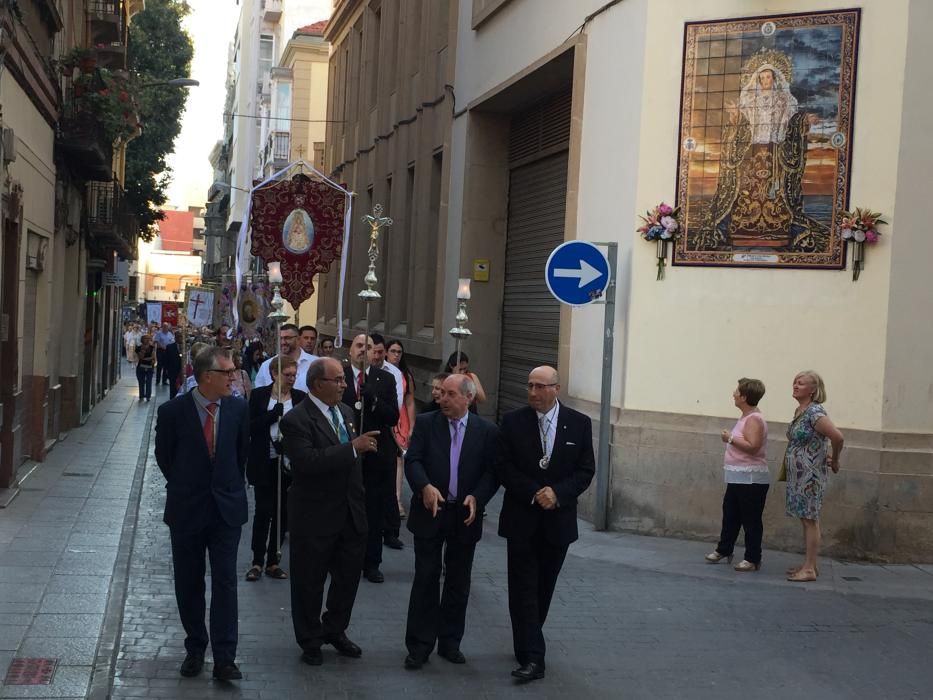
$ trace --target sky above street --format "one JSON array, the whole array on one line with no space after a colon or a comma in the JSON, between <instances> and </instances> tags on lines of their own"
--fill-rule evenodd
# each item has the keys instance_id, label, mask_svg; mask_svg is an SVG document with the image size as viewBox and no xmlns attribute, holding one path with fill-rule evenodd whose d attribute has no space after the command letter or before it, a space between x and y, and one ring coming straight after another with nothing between
<instances>
[{"instance_id":1,"label":"sky above street","mask_svg":"<svg viewBox=\"0 0 933 700\"><path fill-rule=\"evenodd\" d=\"M225 96L225 79L228 47L234 35L240 8L234 0L189 0L192 11L183 24L195 43L191 77L200 81L200 86L189 89L187 108L183 117L181 134L176 141L174 154L167 159L174 172L173 181L168 191L168 206L184 210L190 205L203 206L213 178L212 169L207 159L213 144L223 136L222 116Z\"/></svg>"}]
</instances>

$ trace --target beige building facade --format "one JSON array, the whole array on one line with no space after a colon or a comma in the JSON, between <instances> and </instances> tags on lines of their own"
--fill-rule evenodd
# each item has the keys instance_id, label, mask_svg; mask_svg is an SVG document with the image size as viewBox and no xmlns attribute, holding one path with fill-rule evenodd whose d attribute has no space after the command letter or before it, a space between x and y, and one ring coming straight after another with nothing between
<instances>
[{"instance_id":1,"label":"beige building facade","mask_svg":"<svg viewBox=\"0 0 933 700\"><path fill-rule=\"evenodd\" d=\"M0 247L0 400L0 505L16 493L22 466L28 460L41 461L63 433L78 425L118 378L122 306L127 292L127 280L116 281L118 258L133 258L138 229L122 204L124 141L109 142L73 87L77 70L56 66L75 49L85 50L92 66L114 71L125 69L128 28L132 16L143 9L143 0L107 0L60 2L29 0L0 8L0 98L2 137L0 180L2 243Z\"/></svg>"},{"instance_id":2,"label":"beige building facade","mask_svg":"<svg viewBox=\"0 0 933 700\"><path fill-rule=\"evenodd\" d=\"M342 321L336 317L339 282L336 267L320 278L318 331L335 336L339 324L347 338L364 326L365 306L358 297L368 265L368 229L359 220L379 203L395 223L382 234L376 268L382 298L370 305L370 328L390 338L401 339L420 379L428 377L441 359L449 339L444 325L442 276L447 236L447 160L450 156L451 95L447 87L452 80L452 44L456 3L408 1L402 2L339 1L324 36L331 44L325 160L327 172L356 193ZM424 395L424 384L419 380L418 395Z\"/></svg>"},{"instance_id":3,"label":"beige building facade","mask_svg":"<svg viewBox=\"0 0 933 700\"><path fill-rule=\"evenodd\" d=\"M409 338L418 338L417 315L427 299L435 313L431 344L412 344L423 366L433 368L452 342L444 336L453 323L457 277L474 277L469 312L472 337L464 346L490 397L481 410L493 416L521 403L526 372L540 362L555 362L561 371L563 400L599 418L603 309L595 305L572 309L555 303L544 286L544 262L555 245L566 240L612 241L619 247L613 368L608 522L613 529L715 540L719 530L723 486L721 430L735 424L731 395L739 376L760 377L769 388L761 406L770 423L769 461L776 478L785 444L784 429L796 406L789 389L797 371L814 368L827 380L827 411L848 439L841 474L830 479L822 519L825 552L835 555L894 561L933 561L933 409L928 368L933 364L933 332L924 321L933 310L933 288L927 266L933 244L923 231L924 194L931 186L933 100L919 87L929 81L933 57L923 34L933 19L928 3L913 0L861 2L849 203L884 212L889 223L857 283L849 270L761 269L675 266L656 282L655 247L636 234L639 213L675 197L685 23L761 15L739 0L628 0L619 3L510 0L465 0L450 3L450 37L442 55L448 82L421 92L425 104L445 92L444 110L405 102L386 79L387 62L374 59L393 38L367 39L374 26L398 28L396 12L422 8L424 21L443 3L339 3L332 20L331 109L326 162L352 184L365 208L369 186L400 222L410 214L397 196L398 167L405 157L416 165L442 146L440 219L435 227L416 228L413 250L438 249L429 275L419 258L393 269L393 229L385 236L389 263L379 271L387 304L376 311L377 328L393 329L392 286L409 277ZM800 549L800 524L784 515L784 485L773 482L765 517L765 546ZM829 0L784 0L768 5L769 15L838 10ZM358 328L362 313L354 298L362 273L360 248L354 246L347 325ZM430 139L402 129L413 106L421 123L436 115ZM429 201L415 200L414 219L433 216ZM441 62L422 57L421 78ZM595 484L585 509L593 516Z\"/></svg>"}]
</instances>

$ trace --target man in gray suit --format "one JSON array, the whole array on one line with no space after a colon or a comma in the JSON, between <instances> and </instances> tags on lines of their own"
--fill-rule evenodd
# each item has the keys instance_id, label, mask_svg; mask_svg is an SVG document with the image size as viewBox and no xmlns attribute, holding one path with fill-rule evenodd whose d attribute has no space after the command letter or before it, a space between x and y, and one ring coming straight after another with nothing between
<instances>
[{"instance_id":1,"label":"man in gray suit","mask_svg":"<svg viewBox=\"0 0 933 700\"><path fill-rule=\"evenodd\" d=\"M283 417L280 423L285 453L290 460L293 480L288 493L288 509L291 544L291 596L293 624L304 662L314 666L322 663L321 643L331 644L342 655L357 659L363 651L346 636L360 578L366 545L367 527L361 460L363 454L376 450L378 430L355 437L352 412L340 403L346 382L342 365L334 359L324 358L313 362L307 371L308 400L301 402ZM327 599L327 611L321 616L324 585L329 573L331 578Z\"/></svg>"}]
</instances>

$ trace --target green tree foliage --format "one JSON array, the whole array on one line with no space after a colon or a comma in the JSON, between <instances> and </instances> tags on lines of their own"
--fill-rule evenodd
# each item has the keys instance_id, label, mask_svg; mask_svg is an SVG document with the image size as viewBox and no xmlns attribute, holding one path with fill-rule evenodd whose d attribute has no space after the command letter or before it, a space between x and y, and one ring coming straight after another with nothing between
<instances>
[{"instance_id":1,"label":"green tree foliage","mask_svg":"<svg viewBox=\"0 0 933 700\"><path fill-rule=\"evenodd\" d=\"M139 107L143 133L128 144L125 173L126 196L140 223L140 236L147 241L153 238L156 231L154 223L163 217L159 209L166 203L166 190L171 181L171 171L165 159L174 150L174 141L181 129L181 117L184 112L187 90L165 86L151 86L140 91ZM182 19L191 12L185 0L147 0L145 10L135 15L130 25L128 48L128 66L142 84L155 83L189 75L193 53L192 39L182 27Z\"/></svg>"}]
</instances>

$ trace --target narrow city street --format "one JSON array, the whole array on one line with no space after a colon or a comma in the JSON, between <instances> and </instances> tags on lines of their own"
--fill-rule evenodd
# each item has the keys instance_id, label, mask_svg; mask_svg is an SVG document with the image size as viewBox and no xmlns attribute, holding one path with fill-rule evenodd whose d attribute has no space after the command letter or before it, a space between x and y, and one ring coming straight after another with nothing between
<instances>
[{"instance_id":1,"label":"narrow city street","mask_svg":"<svg viewBox=\"0 0 933 700\"><path fill-rule=\"evenodd\" d=\"M514 686L506 586L504 541L495 535L495 506L477 551L464 647L467 665L456 666L434 656L419 673L404 670L404 628L413 561L410 535L404 530L405 551L385 550L383 585L362 581L349 636L363 648L362 660L343 659L326 646L323 667L303 666L291 629L288 581L240 582L240 639L238 659L245 680L230 685L211 681L209 669L196 680L179 678L183 635L175 607L168 531L161 521L164 483L152 455L151 435L157 403L166 400L164 387L151 404L137 402L135 383L126 375L80 429L75 429L25 481L19 495L0 515L0 679L17 659L51 658L55 666L50 685L3 684L0 698L104 697L211 698L394 698L442 695L447 699L526 697L555 698L929 698L933 675L928 659L933 637L933 567L882 566L823 561L819 583L785 583L783 571L796 557L766 550L761 573L738 575L729 567L702 563L710 544L592 532L587 524L566 562L546 629L549 648L547 678L525 686ZM240 547L240 568L245 572L249 561L247 526Z\"/></svg>"}]
</instances>

